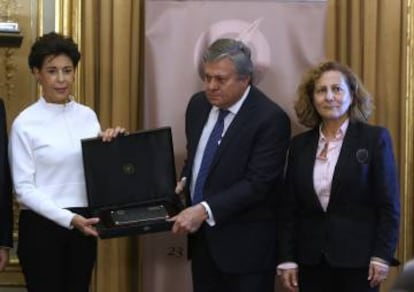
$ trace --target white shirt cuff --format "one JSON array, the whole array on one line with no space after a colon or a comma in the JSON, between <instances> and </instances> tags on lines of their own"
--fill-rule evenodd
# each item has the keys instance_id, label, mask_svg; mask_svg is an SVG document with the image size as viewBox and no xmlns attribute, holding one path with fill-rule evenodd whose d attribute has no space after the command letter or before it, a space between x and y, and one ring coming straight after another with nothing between
<instances>
[{"instance_id":1,"label":"white shirt cuff","mask_svg":"<svg viewBox=\"0 0 414 292\"><path fill-rule=\"evenodd\" d=\"M384 268L389 268L389 264L384 260L380 258L376 257L372 257L370 261L370 263Z\"/></svg>"},{"instance_id":2,"label":"white shirt cuff","mask_svg":"<svg viewBox=\"0 0 414 292\"><path fill-rule=\"evenodd\" d=\"M286 262L279 264L277 267L277 269L283 270L292 269L298 268L298 265L294 262Z\"/></svg>"},{"instance_id":3,"label":"white shirt cuff","mask_svg":"<svg viewBox=\"0 0 414 292\"><path fill-rule=\"evenodd\" d=\"M203 201L202 200L201 205L206 209L207 215L208 213L208 218L206 219L206 223L210 226L212 227L215 226L216 223L215 222L214 217L212 213L211 209L208 204L207 202Z\"/></svg>"},{"instance_id":4,"label":"white shirt cuff","mask_svg":"<svg viewBox=\"0 0 414 292\"><path fill-rule=\"evenodd\" d=\"M281 275L283 270L296 269L298 268L298 265L294 262L286 262L279 264L277 267L277 275L279 276Z\"/></svg>"}]
</instances>

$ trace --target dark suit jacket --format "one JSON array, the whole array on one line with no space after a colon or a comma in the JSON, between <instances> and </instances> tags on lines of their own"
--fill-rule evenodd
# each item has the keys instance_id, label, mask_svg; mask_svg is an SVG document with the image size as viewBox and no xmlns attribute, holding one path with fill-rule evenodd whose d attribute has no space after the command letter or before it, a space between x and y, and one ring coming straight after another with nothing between
<instances>
[{"instance_id":1,"label":"dark suit jacket","mask_svg":"<svg viewBox=\"0 0 414 292\"><path fill-rule=\"evenodd\" d=\"M358 122L350 122L343 144L334 173L329 204L326 213L322 208L314 190L313 179L313 171L319 136L319 129L317 128L297 136L292 140L289 154L287 176L287 190L283 205L284 209L282 222L280 250L281 262L294 261L300 264L313 265L318 263L323 255L332 266L343 267L361 267L368 266L371 257L375 256L392 262L395 249L397 244L399 224L399 188L390 135L386 129Z\"/></svg>"},{"instance_id":2,"label":"dark suit jacket","mask_svg":"<svg viewBox=\"0 0 414 292\"><path fill-rule=\"evenodd\" d=\"M6 115L3 100L0 99L0 246L12 247L13 243L12 237L13 225L12 199L11 182L10 174L7 151L7 140L8 142L7 136Z\"/></svg>"},{"instance_id":3,"label":"dark suit jacket","mask_svg":"<svg viewBox=\"0 0 414 292\"><path fill-rule=\"evenodd\" d=\"M260 271L264 269L275 269L275 242L276 238L275 225L276 214L275 207L277 192L277 187L282 183L283 171L290 135L290 120L283 110L269 99L258 89L252 86L249 94L224 136L218 149L204 186L204 200L210 205L217 226L211 227L206 224L203 226L210 251L218 266L225 272L243 272ZM186 117L187 158L182 175L188 178L190 183L194 157L203 128L207 120L211 107L203 91L192 96L187 109Z\"/></svg>"}]
</instances>

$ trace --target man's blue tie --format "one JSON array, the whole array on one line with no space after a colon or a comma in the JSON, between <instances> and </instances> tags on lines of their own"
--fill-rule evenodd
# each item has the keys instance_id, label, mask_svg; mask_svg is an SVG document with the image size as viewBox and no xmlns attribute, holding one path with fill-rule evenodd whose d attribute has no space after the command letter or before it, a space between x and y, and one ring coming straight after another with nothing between
<instances>
[{"instance_id":1,"label":"man's blue tie","mask_svg":"<svg viewBox=\"0 0 414 292\"><path fill-rule=\"evenodd\" d=\"M208 174L209 170L217 149L223 133L224 127L224 119L230 111L226 110L221 110L220 108L218 117L215 125L210 135L205 148L202 159L195 185L194 190L192 205L200 203L203 199L203 192L204 184Z\"/></svg>"}]
</instances>

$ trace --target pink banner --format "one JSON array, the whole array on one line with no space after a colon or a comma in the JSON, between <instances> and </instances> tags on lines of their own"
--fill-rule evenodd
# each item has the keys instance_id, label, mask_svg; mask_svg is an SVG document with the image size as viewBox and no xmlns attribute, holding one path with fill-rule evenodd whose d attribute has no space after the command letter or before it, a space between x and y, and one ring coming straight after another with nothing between
<instances>
[{"instance_id":1,"label":"pink banner","mask_svg":"<svg viewBox=\"0 0 414 292\"><path fill-rule=\"evenodd\" d=\"M286 110L292 120L292 128L294 133L301 130L294 114L293 105L296 87L305 69L324 59L324 43L326 1L281 1L257 0L223 1L216 0L178 1L147 0L145 15L145 77L144 122L145 128L172 126L178 174L185 156L184 116L187 103L193 93L202 89L202 83L197 72L199 57L204 48L218 38L227 37L240 39L247 43L252 50L252 57L256 67L255 73L256 85ZM174 236L168 233L141 236L143 269L142 292L192 291L191 284L190 265L186 258L186 238L182 236Z\"/></svg>"}]
</instances>

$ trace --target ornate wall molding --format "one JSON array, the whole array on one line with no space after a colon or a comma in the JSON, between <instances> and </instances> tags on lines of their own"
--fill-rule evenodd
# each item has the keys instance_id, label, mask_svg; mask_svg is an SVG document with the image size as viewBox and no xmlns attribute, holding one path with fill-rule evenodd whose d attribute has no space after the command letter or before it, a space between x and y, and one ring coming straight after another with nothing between
<instances>
[{"instance_id":1,"label":"ornate wall molding","mask_svg":"<svg viewBox=\"0 0 414 292\"><path fill-rule=\"evenodd\" d=\"M15 81L15 74L17 66L15 56L15 49L11 48L1 48L1 53L3 72L4 72L0 83L0 88L3 88L2 92L3 97L9 100L14 96ZM16 22L19 9L23 6L16 0L0 0L0 22Z\"/></svg>"},{"instance_id":2,"label":"ornate wall molding","mask_svg":"<svg viewBox=\"0 0 414 292\"><path fill-rule=\"evenodd\" d=\"M9 21L16 21L16 19L17 13L22 6L17 0L0 0L0 21L4 22Z\"/></svg>"},{"instance_id":3,"label":"ornate wall molding","mask_svg":"<svg viewBox=\"0 0 414 292\"><path fill-rule=\"evenodd\" d=\"M0 84L0 88L2 89L2 94L5 99L10 100L14 97L15 93L14 88L15 90L15 83L16 79L15 76L17 66L15 56L15 49L11 48L1 48L0 50L1 54L2 64L1 63L3 74Z\"/></svg>"}]
</instances>

